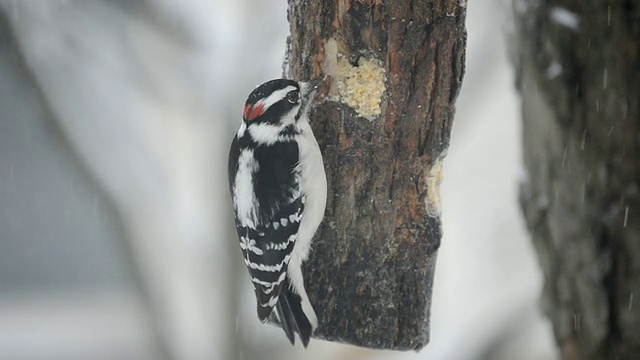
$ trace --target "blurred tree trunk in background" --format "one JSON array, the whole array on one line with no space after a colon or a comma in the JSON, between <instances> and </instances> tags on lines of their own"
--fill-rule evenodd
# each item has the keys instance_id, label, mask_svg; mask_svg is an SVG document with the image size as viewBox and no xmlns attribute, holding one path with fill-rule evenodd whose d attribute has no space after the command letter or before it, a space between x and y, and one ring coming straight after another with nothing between
<instances>
[{"instance_id":1,"label":"blurred tree trunk in background","mask_svg":"<svg viewBox=\"0 0 640 360\"><path fill-rule=\"evenodd\" d=\"M462 81L466 40L464 1L451 0L379 1L355 1L341 0L324 2L304 0L289 2L289 19L291 27L286 75L298 79L312 79L328 75L323 91L329 91L329 100L318 107L312 115L313 127L323 152L329 185L327 212L310 260L305 264L306 286L319 318L317 337L375 348L420 349L429 342L429 314L436 253L441 237L439 186L443 158L449 143L455 101Z\"/></svg>"},{"instance_id":2,"label":"blurred tree trunk in background","mask_svg":"<svg viewBox=\"0 0 640 360\"><path fill-rule=\"evenodd\" d=\"M517 85L522 95L525 176L521 191L521 202L546 279L543 297L544 307L553 324L556 338L564 359L630 359L640 353L640 188L640 1L606 1L518 0L514 2L515 18L515 60L517 71Z\"/></svg>"}]
</instances>

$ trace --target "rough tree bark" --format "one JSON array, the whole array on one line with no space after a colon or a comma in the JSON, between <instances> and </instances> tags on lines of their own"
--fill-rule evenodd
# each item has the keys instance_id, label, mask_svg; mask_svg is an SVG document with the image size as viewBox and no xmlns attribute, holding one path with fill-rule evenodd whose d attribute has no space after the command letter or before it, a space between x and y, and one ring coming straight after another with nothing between
<instances>
[{"instance_id":1,"label":"rough tree bark","mask_svg":"<svg viewBox=\"0 0 640 360\"><path fill-rule=\"evenodd\" d=\"M517 85L522 95L524 146L524 162L528 173L522 185L521 201L545 277L543 304L552 322L563 359L631 359L640 353L640 243L640 1L564 0L517 0L515 4Z\"/></svg>"},{"instance_id":2,"label":"rough tree bark","mask_svg":"<svg viewBox=\"0 0 640 360\"><path fill-rule=\"evenodd\" d=\"M289 0L289 15L291 30L285 75L298 79L313 79L326 76L325 87L329 100L318 106L312 115L313 127L323 152L329 185L329 192L326 216L306 268L306 286L319 318L320 325L315 335L320 338L376 348L399 349L420 349L429 342L429 312L436 254L441 237L439 186L442 160L448 146L456 99L463 75L466 34L464 25L465 0L361 1L340 0L334 1Z\"/></svg>"}]
</instances>

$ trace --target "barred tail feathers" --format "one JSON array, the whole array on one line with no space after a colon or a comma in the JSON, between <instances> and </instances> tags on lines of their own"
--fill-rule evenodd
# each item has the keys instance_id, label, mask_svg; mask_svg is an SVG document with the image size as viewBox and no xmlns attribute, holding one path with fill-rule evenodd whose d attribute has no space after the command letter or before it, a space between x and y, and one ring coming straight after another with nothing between
<instances>
[{"instance_id":1,"label":"barred tail feathers","mask_svg":"<svg viewBox=\"0 0 640 360\"><path fill-rule=\"evenodd\" d=\"M314 328L310 320L303 310L302 298L286 286L283 290L280 295L276 308L282 327L291 343L294 344L294 331L298 333L301 340L305 348L307 347Z\"/></svg>"}]
</instances>

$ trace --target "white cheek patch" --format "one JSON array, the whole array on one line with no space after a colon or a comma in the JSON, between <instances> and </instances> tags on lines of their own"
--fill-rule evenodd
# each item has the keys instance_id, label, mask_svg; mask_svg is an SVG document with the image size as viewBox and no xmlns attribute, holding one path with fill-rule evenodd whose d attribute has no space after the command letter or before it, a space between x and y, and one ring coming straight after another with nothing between
<instances>
[{"instance_id":1,"label":"white cheek patch","mask_svg":"<svg viewBox=\"0 0 640 360\"><path fill-rule=\"evenodd\" d=\"M251 137L256 143L261 144L265 144L270 145L275 143L279 138L279 134L281 130L280 126L278 126L266 123L260 124L253 124L246 129L250 132Z\"/></svg>"},{"instance_id":2,"label":"white cheek patch","mask_svg":"<svg viewBox=\"0 0 640 360\"><path fill-rule=\"evenodd\" d=\"M296 123L295 116L300 106L296 106L280 119L281 122L277 124L263 123L254 123L249 125L246 129L256 143L263 145L271 145L279 141L284 141L291 140L290 135L280 133L288 126Z\"/></svg>"}]
</instances>

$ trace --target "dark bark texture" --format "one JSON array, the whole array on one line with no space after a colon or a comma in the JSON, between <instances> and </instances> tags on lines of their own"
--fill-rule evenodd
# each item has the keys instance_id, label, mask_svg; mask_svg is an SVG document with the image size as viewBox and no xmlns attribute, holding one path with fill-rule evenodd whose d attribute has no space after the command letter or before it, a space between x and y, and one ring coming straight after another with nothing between
<instances>
[{"instance_id":1,"label":"dark bark texture","mask_svg":"<svg viewBox=\"0 0 640 360\"><path fill-rule=\"evenodd\" d=\"M429 314L436 254L441 238L439 189L441 162L449 143L455 101L462 81L466 40L464 1L453 0L375 1L338 1L289 0L289 17L291 33L285 72L294 79L314 79L324 77L330 96L312 112L312 125L323 152L329 187L326 216L309 259L305 265L306 287L319 318L318 338L374 348L409 350L423 348L429 341ZM339 85L349 71L363 73ZM381 83L368 82L382 74Z\"/></svg>"},{"instance_id":2,"label":"dark bark texture","mask_svg":"<svg viewBox=\"0 0 640 360\"><path fill-rule=\"evenodd\" d=\"M633 359L640 355L640 65L640 1L564 0L519 0L514 2L516 31L514 37L517 84L522 96L524 159L527 175L521 189L521 202L545 277L543 301L546 312L552 321L557 341L564 359Z\"/></svg>"}]
</instances>

